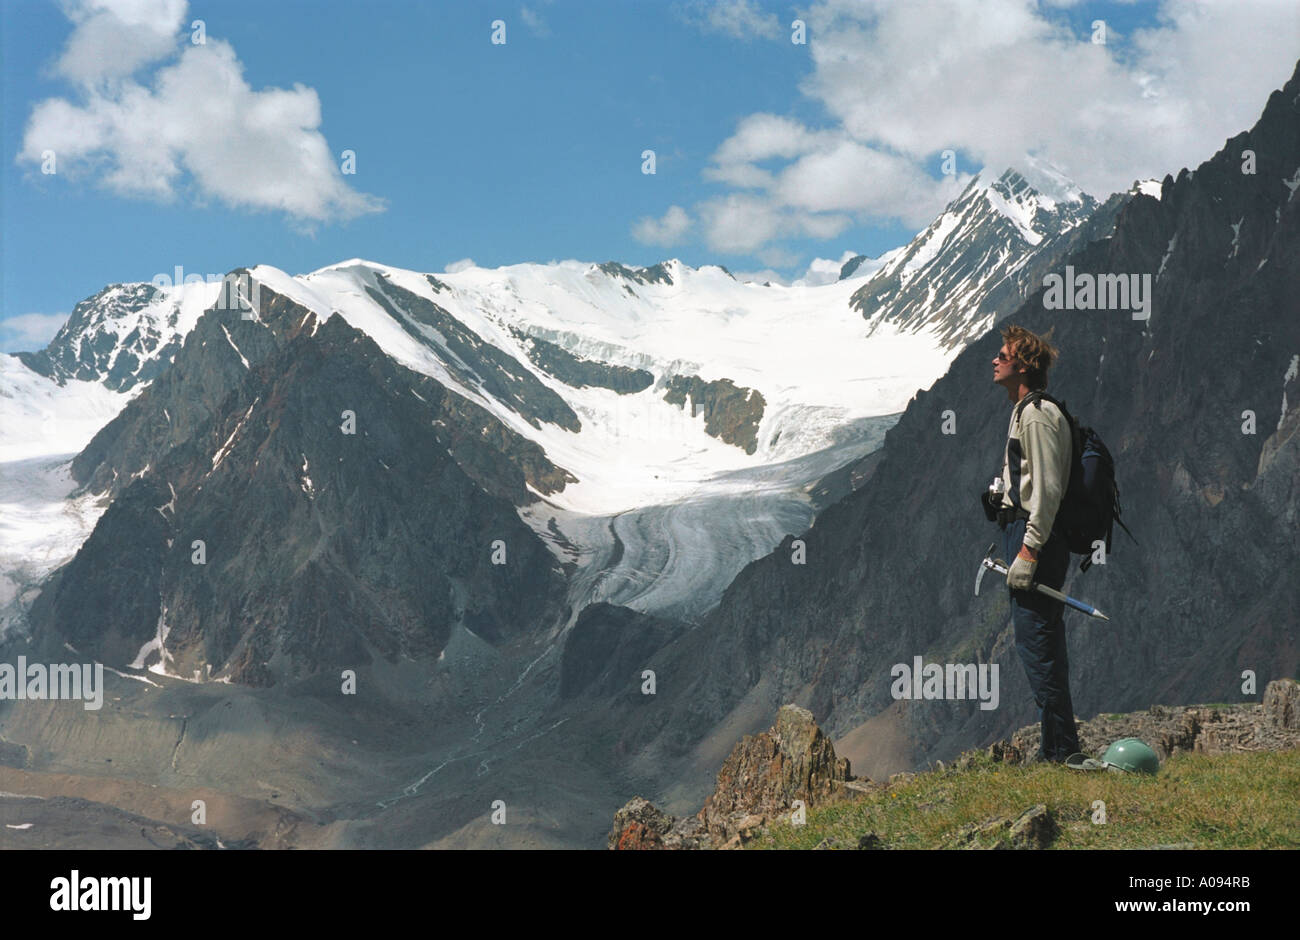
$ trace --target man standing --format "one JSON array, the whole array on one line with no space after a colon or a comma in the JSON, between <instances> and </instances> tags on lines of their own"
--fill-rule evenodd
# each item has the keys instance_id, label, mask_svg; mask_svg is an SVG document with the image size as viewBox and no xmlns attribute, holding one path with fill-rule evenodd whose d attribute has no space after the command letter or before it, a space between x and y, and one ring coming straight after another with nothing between
<instances>
[{"instance_id":1,"label":"man standing","mask_svg":"<svg viewBox=\"0 0 1300 940\"><path fill-rule=\"evenodd\" d=\"M1031 589L1034 581L1059 590L1063 587L1070 556L1063 537L1052 528L1068 483L1072 456L1072 434L1069 423L1056 405L1040 396L1047 384L1047 373L1058 352L1042 337L1015 325L1002 330L1003 345L993 363L995 383L1005 388L1013 407L1002 471L1002 495L996 518L1003 531L1003 558L1011 561L1007 577L1017 650L1023 663L1041 715L1042 739L1038 759L1059 762L1080 750L1069 687L1063 603Z\"/></svg>"}]
</instances>

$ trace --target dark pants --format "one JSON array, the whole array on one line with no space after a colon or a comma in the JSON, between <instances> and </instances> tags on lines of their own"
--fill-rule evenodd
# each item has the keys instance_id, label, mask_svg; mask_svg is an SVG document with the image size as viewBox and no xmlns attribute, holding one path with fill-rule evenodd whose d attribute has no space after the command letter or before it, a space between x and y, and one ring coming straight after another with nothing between
<instances>
[{"instance_id":1,"label":"dark pants","mask_svg":"<svg viewBox=\"0 0 1300 940\"><path fill-rule=\"evenodd\" d=\"M1060 762L1080 750L1069 687L1067 650L1063 616L1065 605L1036 591L1009 590L1017 651L1022 661L1040 713L1042 737L1039 759ZM1054 531L1039 552L1034 581L1059 590L1064 584L1070 556L1062 538ZM1018 519L1003 528L1003 557L1010 566L1020 550L1026 527L1025 519Z\"/></svg>"}]
</instances>

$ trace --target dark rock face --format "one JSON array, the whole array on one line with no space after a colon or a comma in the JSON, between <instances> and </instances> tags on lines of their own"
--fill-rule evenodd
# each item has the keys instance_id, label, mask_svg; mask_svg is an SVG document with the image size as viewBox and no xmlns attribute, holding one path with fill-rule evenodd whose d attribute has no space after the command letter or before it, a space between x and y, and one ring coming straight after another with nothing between
<instances>
[{"instance_id":1,"label":"dark rock face","mask_svg":"<svg viewBox=\"0 0 1300 940\"><path fill-rule=\"evenodd\" d=\"M1300 496L1300 402L1292 360L1300 350L1300 204L1289 186L1300 160L1300 76L1272 95L1258 123L1197 170L1165 181L1161 200L1139 195L1124 204L1111 237L1093 242L1069 259L1077 273L1150 273L1154 296L1150 321L1133 320L1131 310L1047 310L1040 289L1007 319L1049 337L1063 352L1048 385L1082 421L1099 429L1115 456L1126 521L1142 544L1137 549L1119 534L1107 564L1067 579L1065 590L1106 610L1113 620L1103 626L1066 613L1073 702L1080 715L1138 710L1157 702L1220 701L1239 694L1242 670L1293 676L1300 661L1300 581L1295 524ZM890 432L868 484L822 512L804 540L807 564L793 564L792 538L741 572L705 623L661 653L655 668L675 681L655 712L626 713L625 743L684 754L763 681L759 703L797 702L824 716L824 726L837 738L891 707L891 666L924 654L926 661L1000 664L1000 707L981 711L973 701L903 702L904 729L921 763L1003 738L1038 717L1011 635L1005 590L971 596L977 562L997 533L978 509L977 496L1000 467L1010 405L989 374L1001 337L991 330L955 359L947 375L916 397ZM1242 174L1240 153L1249 148L1257 154L1257 174ZM956 435L941 433L947 411L956 413ZM1242 433L1247 411L1257 418L1257 433Z\"/></svg>"},{"instance_id":2,"label":"dark rock face","mask_svg":"<svg viewBox=\"0 0 1300 940\"><path fill-rule=\"evenodd\" d=\"M641 672L654 654L680 632L681 624L649 616L627 608L605 603L596 603L584 608L566 637L561 667L560 697L565 700L583 694L602 696L639 695Z\"/></svg>"},{"instance_id":3,"label":"dark rock face","mask_svg":"<svg viewBox=\"0 0 1300 940\"><path fill-rule=\"evenodd\" d=\"M215 418L229 395L243 381L249 370L263 362L301 329L304 319L313 325L316 317L308 311L264 287L261 292L263 322L242 319L235 311L213 311L202 317L185 339L172 368L166 370L112 421L99 431L72 463L72 476L90 490L116 497L160 455L185 442Z\"/></svg>"},{"instance_id":4,"label":"dark rock face","mask_svg":"<svg viewBox=\"0 0 1300 940\"><path fill-rule=\"evenodd\" d=\"M546 421L575 432L582 430L577 416L561 397L542 383L511 355L484 340L438 305L400 287L381 274L375 274L381 290L367 287L368 294L414 337L436 352L447 367L468 387L479 387L518 413L534 427ZM449 359L438 344L414 327L416 323L437 331L457 361Z\"/></svg>"},{"instance_id":5,"label":"dark rock face","mask_svg":"<svg viewBox=\"0 0 1300 940\"><path fill-rule=\"evenodd\" d=\"M217 417L232 392L256 369L301 333L313 334L321 325L313 312L259 283L259 320L244 320L233 312L215 310L202 317L188 336L174 367L165 371L94 438L72 463L72 475L89 490L116 496L162 454L182 444ZM538 499L527 486L547 495L577 479L548 460L542 448L505 426L488 411L430 381L412 384L411 400L429 403L436 435L467 474L489 493L523 506Z\"/></svg>"},{"instance_id":6,"label":"dark rock face","mask_svg":"<svg viewBox=\"0 0 1300 940\"><path fill-rule=\"evenodd\" d=\"M131 663L138 650L158 632L159 602L170 529L167 518L155 508L166 504L170 494L165 484L157 478L140 478L124 490L101 517L90 537L70 563L54 573L34 602L30 615L30 623L57 625L58 634L80 652L93 653L100 661L116 666Z\"/></svg>"},{"instance_id":7,"label":"dark rock face","mask_svg":"<svg viewBox=\"0 0 1300 940\"><path fill-rule=\"evenodd\" d=\"M988 195L975 180L907 250L873 275L853 295L849 304L868 320L889 321L913 330L933 329L952 347L964 341L974 326L1014 310L1041 282L1043 273L1092 240L1106 236L1112 230L1117 214L1130 197L1120 193L1101 205L1085 194L1079 202L1062 202L1049 209L1042 205L1036 192L1019 173L1009 169L989 187ZM992 204L992 198L1033 210L1029 221L1032 238ZM842 268L841 280L858 267L863 259L855 257Z\"/></svg>"},{"instance_id":8,"label":"dark rock face","mask_svg":"<svg viewBox=\"0 0 1300 940\"><path fill-rule=\"evenodd\" d=\"M629 394L642 391L654 383L654 374L646 370L626 367L583 358L575 355L556 344L540 337L530 336L512 326L511 332L524 343L531 361L550 375L576 388L593 386L607 388L621 394Z\"/></svg>"},{"instance_id":9,"label":"dark rock face","mask_svg":"<svg viewBox=\"0 0 1300 940\"><path fill-rule=\"evenodd\" d=\"M597 266L600 271L612 277L619 277L638 284L646 284L659 283L667 285L673 285L672 277L663 263L658 263L650 267L632 269L615 261L610 261Z\"/></svg>"},{"instance_id":10,"label":"dark rock face","mask_svg":"<svg viewBox=\"0 0 1300 940\"><path fill-rule=\"evenodd\" d=\"M686 376L670 376L666 383L667 391L664 401L684 408L689 397L692 418L703 411L705 418L705 429L707 433L725 442L739 447L748 454L753 454L757 447L757 430L762 418L765 400L758 390L736 386L729 378L706 382L696 375Z\"/></svg>"},{"instance_id":11,"label":"dark rock face","mask_svg":"<svg viewBox=\"0 0 1300 940\"><path fill-rule=\"evenodd\" d=\"M32 608L33 635L41 642L70 640L79 651L120 669L157 639L167 672L260 685L363 666L375 657L435 659L458 624L492 644L544 631L562 616L563 575L550 551L518 518L508 497L523 489L524 474L476 431L473 412L436 382L394 364L370 339L336 316L319 325L313 314L264 289L261 323L216 310L204 314L171 368L96 438L74 467L80 479L102 481L117 497L77 556L50 581ZM202 541L205 564L195 564L195 541Z\"/></svg>"},{"instance_id":12,"label":"dark rock face","mask_svg":"<svg viewBox=\"0 0 1300 940\"><path fill-rule=\"evenodd\" d=\"M867 258L865 255L859 255L850 259L842 265L838 278L838 280L844 280L853 275Z\"/></svg>"}]
</instances>

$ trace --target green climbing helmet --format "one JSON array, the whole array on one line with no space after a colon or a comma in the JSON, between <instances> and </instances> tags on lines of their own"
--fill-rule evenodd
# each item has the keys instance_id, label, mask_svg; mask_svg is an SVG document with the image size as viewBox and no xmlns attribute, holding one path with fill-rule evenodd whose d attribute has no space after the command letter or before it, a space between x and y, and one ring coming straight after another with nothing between
<instances>
[{"instance_id":1,"label":"green climbing helmet","mask_svg":"<svg viewBox=\"0 0 1300 940\"><path fill-rule=\"evenodd\" d=\"M1109 746L1102 758L1103 763L1110 767L1114 767L1127 772L1140 772L1155 775L1159 768L1159 762L1156 754L1147 744L1137 738L1127 738L1116 741Z\"/></svg>"}]
</instances>

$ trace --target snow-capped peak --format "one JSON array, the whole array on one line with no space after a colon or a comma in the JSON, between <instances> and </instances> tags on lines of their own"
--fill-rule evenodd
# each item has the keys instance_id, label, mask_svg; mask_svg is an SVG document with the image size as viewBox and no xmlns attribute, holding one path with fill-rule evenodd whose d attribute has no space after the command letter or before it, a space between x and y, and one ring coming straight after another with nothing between
<instances>
[{"instance_id":1,"label":"snow-capped peak","mask_svg":"<svg viewBox=\"0 0 1300 940\"><path fill-rule=\"evenodd\" d=\"M1058 198L1044 195L1016 170L1009 168L996 178L986 170L976 175L935 221L897 253L891 254L853 295L852 304L871 323L893 321L939 333L946 342L960 344L987 328L999 308L1015 301L1021 291L1022 272L1030 258L1043 249L1056 250L1067 238L1062 238L1093 216L1098 204L1059 177L1055 186Z\"/></svg>"},{"instance_id":2,"label":"snow-capped peak","mask_svg":"<svg viewBox=\"0 0 1300 940\"><path fill-rule=\"evenodd\" d=\"M1135 194L1141 194L1149 196L1158 200L1161 198L1163 185L1161 180L1154 179L1136 180L1128 192Z\"/></svg>"}]
</instances>

